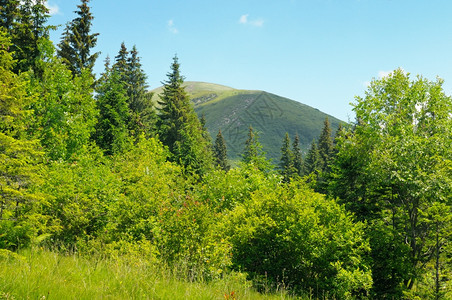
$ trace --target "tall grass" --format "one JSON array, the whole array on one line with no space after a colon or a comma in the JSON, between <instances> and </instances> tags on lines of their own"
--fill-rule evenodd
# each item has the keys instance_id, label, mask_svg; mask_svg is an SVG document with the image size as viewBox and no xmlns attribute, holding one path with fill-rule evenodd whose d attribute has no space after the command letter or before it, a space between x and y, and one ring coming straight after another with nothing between
<instances>
[{"instance_id":1,"label":"tall grass","mask_svg":"<svg viewBox=\"0 0 452 300\"><path fill-rule=\"evenodd\" d=\"M73 255L65 255L55 252L40 249L22 251L17 255L5 252L0 253L0 299L286 299L290 298L284 293L262 295L252 290L249 282L245 280L243 274L232 273L220 279L207 282L190 282L176 278L173 272L165 268L151 264L145 260L107 259L86 258Z\"/></svg>"}]
</instances>

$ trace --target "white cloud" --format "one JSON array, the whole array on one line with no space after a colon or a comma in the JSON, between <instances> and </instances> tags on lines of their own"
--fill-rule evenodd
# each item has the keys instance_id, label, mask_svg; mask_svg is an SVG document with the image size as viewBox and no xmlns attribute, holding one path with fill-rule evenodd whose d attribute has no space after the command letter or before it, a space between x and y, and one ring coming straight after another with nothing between
<instances>
[{"instance_id":1,"label":"white cloud","mask_svg":"<svg viewBox=\"0 0 452 300\"><path fill-rule=\"evenodd\" d=\"M239 19L239 23L242 24L248 25L256 27L262 27L264 24L264 20L260 18L258 19L248 20L249 14L243 14Z\"/></svg>"},{"instance_id":2,"label":"white cloud","mask_svg":"<svg viewBox=\"0 0 452 300\"><path fill-rule=\"evenodd\" d=\"M48 8L50 16L51 15L55 15L60 13L59 8L57 4L49 4L47 0L44 3L44 5ZM32 4L34 5L36 4L36 0L32 0ZM24 1L22 0L19 1L21 2L19 3L24 4Z\"/></svg>"},{"instance_id":3,"label":"white cloud","mask_svg":"<svg viewBox=\"0 0 452 300\"><path fill-rule=\"evenodd\" d=\"M246 24L248 21L248 16L250 15L246 14L244 15L242 15L239 20L239 23L242 24Z\"/></svg>"},{"instance_id":4,"label":"white cloud","mask_svg":"<svg viewBox=\"0 0 452 300\"><path fill-rule=\"evenodd\" d=\"M167 23L168 28L170 32L174 34L178 34L179 32L177 28L175 27L174 22L171 18Z\"/></svg>"},{"instance_id":5,"label":"white cloud","mask_svg":"<svg viewBox=\"0 0 452 300\"><path fill-rule=\"evenodd\" d=\"M49 9L49 13L50 15L54 15L59 14L59 9L58 5L54 4L49 4L47 0L45 3L45 6Z\"/></svg>"},{"instance_id":6,"label":"white cloud","mask_svg":"<svg viewBox=\"0 0 452 300\"><path fill-rule=\"evenodd\" d=\"M250 24L256 27L262 27L264 23L264 20L262 19L258 19L256 20L250 21Z\"/></svg>"}]
</instances>

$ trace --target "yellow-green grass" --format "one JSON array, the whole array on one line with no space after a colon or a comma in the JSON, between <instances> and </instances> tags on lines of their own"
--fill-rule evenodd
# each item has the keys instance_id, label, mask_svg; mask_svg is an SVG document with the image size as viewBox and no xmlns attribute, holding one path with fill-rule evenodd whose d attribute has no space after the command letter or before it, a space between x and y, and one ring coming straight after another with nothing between
<instances>
[{"instance_id":1,"label":"yellow-green grass","mask_svg":"<svg viewBox=\"0 0 452 300\"><path fill-rule=\"evenodd\" d=\"M207 282L193 282L177 279L169 269L154 265L143 259L128 260L124 259L104 259L86 258L75 255L64 255L43 249L22 251L17 255L4 252L0 257L0 299L285 299L289 298L285 292L263 295L258 293L251 288L249 281L246 281L243 274L233 274L227 275L220 279Z\"/></svg>"}]
</instances>

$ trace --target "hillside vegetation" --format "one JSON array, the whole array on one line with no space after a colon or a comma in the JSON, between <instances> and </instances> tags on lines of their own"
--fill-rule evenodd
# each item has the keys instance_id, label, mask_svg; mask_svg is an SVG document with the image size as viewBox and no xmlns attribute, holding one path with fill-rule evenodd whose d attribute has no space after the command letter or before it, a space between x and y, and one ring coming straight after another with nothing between
<instances>
[{"instance_id":1,"label":"hillside vegetation","mask_svg":"<svg viewBox=\"0 0 452 300\"><path fill-rule=\"evenodd\" d=\"M319 137L325 118L328 117L333 134L343 121L299 102L262 91L239 90L217 84L185 81L186 90L199 117L204 115L206 120L206 126L213 138L221 130L225 139L228 150L228 157L232 160L240 160L244 147L244 143L247 137L248 129L250 125L258 132L263 149L267 153L267 157L273 159L276 164L279 162L281 142L286 132L293 137L298 134L300 138L300 144L302 151L306 153L313 140ZM153 89L155 102L162 89Z\"/></svg>"},{"instance_id":2,"label":"hillside vegetation","mask_svg":"<svg viewBox=\"0 0 452 300\"><path fill-rule=\"evenodd\" d=\"M87 0L82 0L77 11L78 17L68 24L58 48L49 40L44 0L8 1L0 7L2 27L0 33L0 298L13 299L138 299L246 299L298 297L302 299L452 299L452 98L443 91L441 78L433 81L397 69L381 79L373 79L363 97L356 97L353 106L357 121L336 131L338 121L302 104L260 91L238 91L227 87L204 83L185 83L178 57L173 58L157 102L151 98L136 47L129 50L123 42L113 62L106 60L104 72L97 79L91 72L97 55L88 51L95 46L97 34L90 33L91 15ZM228 152L236 160L235 164L229 163ZM281 159L272 164L268 156Z\"/></svg>"}]
</instances>

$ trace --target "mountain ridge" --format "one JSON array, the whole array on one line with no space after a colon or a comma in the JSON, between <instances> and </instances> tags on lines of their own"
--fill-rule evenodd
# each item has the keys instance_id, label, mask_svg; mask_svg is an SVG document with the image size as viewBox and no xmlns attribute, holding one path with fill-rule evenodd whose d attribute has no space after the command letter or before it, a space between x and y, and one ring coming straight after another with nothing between
<instances>
[{"instance_id":1,"label":"mountain ridge","mask_svg":"<svg viewBox=\"0 0 452 300\"><path fill-rule=\"evenodd\" d=\"M220 128L225 139L228 151L228 156L232 161L240 159L247 137L249 126L252 126L259 135L263 150L267 153L267 157L272 159L275 164L279 162L281 145L286 132L288 132L292 140L298 133L300 140L302 151L306 152L313 140L319 137L326 117L329 120L333 134L339 125L344 122L317 109L297 101L260 90L242 90L218 84L204 82L186 81L184 86L194 106L196 113L200 116L204 114L206 121L206 126L211 136L213 142ZM153 90L154 94L154 102L162 91L162 87Z\"/></svg>"}]
</instances>

